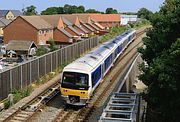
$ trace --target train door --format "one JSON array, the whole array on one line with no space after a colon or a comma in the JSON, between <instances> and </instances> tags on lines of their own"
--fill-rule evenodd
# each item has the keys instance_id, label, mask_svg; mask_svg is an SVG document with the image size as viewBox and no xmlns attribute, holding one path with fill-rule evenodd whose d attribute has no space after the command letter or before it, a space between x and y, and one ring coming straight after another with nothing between
<instances>
[{"instance_id":1,"label":"train door","mask_svg":"<svg viewBox=\"0 0 180 122\"><path fill-rule=\"evenodd\" d=\"M105 63L104 63L100 66L102 66L102 77L104 77L105 73Z\"/></svg>"}]
</instances>

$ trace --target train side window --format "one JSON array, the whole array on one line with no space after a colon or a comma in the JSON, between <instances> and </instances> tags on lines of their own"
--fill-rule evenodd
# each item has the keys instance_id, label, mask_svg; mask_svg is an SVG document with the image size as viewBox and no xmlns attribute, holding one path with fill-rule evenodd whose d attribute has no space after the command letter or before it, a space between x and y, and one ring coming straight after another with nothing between
<instances>
[{"instance_id":1,"label":"train side window","mask_svg":"<svg viewBox=\"0 0 180 122\"><path fill-rule=\"evenodd\" d=\"M101 66L97 68L92 74L92 86L95 86L97 82L98 82L101 77Z\"/></svg>"}]
</instances>

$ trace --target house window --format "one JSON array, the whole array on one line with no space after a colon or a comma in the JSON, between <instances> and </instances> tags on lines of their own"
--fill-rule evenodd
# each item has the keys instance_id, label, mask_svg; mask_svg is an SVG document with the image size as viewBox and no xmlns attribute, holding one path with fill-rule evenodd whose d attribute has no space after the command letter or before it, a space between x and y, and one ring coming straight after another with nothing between
<instances>
[{"instance_id":1,"label":"house window","mask_svg":"<svg viewBox=\"0 0 180 122\"><path fill-rule=\"evenodd\" d=\"M39 30L39 34L41 35L42 34L42 30Z\"/></svg>"},{"instance_id":2,"label":"house window","mask_svg":"<svg viewBox=\"0 0 180 122\"><path fill-rule=\"evenodd\" d=\"M53 30L48 30L49 33L53 32L51 31Z\"/></svg>"},{"instance_id":3,"label":"house window","mask_svg":"<svg viewBox=\"0 0 180 122\"><path fill-rule=\"evenodd\" d=\"M40 40L39 44L41 45L45 45L47 43L43 40Z\"/></svg>"}]
</instances>

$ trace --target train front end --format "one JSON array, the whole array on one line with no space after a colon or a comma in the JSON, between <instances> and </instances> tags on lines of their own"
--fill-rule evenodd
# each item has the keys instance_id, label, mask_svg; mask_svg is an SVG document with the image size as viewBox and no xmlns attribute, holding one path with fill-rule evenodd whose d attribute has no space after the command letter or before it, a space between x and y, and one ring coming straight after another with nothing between
<instances>
[{"instance_id":1,"label":"train front end","mask_svg":"<svg viewBox=\"0 0 180 122\"><path fill-rule=\"evenodd\" d=\"M85 73L76 72L72 71L63 71L62 76L61 85L60 89L62 98L64 99L67 104L74 105L78 105L80 106L85 105L89 97L89 91L88 93L89 87L89 75Z\"/></svg>"}]
</instances>

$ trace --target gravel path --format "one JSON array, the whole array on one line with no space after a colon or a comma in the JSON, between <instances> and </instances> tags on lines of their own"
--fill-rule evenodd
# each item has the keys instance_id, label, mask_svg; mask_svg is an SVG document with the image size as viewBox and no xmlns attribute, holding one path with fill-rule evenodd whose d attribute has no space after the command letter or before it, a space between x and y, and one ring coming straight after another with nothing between
<instances>
[{"instance_id":1,"label":"gravel path","mask_svg":"<svg viewBox=\"0 0 180 122\"><path fill-rule=\"evenodd\" d=\"M63 109L64 102L63 104L63 102L60 94L58 94L53 100L48 103L42 111L38 112L38 114L32 118L31 122L51 122L56 116L56 115L58 112L59 111L62 109Z\"/></svg>"}]
</instances>

